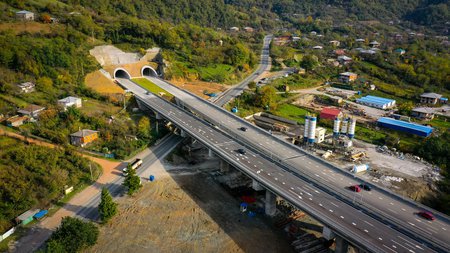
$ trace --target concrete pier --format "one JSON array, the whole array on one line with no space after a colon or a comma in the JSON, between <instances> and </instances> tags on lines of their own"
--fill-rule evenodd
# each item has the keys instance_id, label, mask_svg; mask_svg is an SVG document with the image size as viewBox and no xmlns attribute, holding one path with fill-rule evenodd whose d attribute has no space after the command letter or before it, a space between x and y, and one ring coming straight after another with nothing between
<instances>
[{"instance_id":1,"label":"concrete pier","mask_svg":"<svg viewBox=\"0 0 450 253\"><path fill-rule=\"evenodd\" d=\"M271 192L267 190L266 189L265 207L265 214L269 216L274 216L276 212L276 195Z\"/></svg>"},{"instance_id":2,"label":"concrete pier","mask_svg":"<svg viewBox=\"0 0 450 253\"><path fill-rule=\"evenodd\" d=\"M349 246L347 241L343 238L339 236L336 236L335 243L335 253L347 253L348 251L348 246Z\"/></svg>"}]
</instances>

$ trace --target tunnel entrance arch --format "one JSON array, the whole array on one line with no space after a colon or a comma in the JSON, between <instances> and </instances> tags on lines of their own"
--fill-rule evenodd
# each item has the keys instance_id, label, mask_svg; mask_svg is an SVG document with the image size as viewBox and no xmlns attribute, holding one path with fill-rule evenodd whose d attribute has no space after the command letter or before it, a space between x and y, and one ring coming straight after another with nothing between
<instances>
[{"instance_id":1,"label":"tunnel entrance arch","mask_svg":"<svg viewBox=\"0 0 450 253\"><path fill-rule=\"evenodd\" d=\"M152 67L148 66L143 66L141 70L141 75L144 76L148 76L157 77L158 75L156 71Z\"/></svg>"},{"instance_id":2,"label":"tunnel entrance arch","mask_svg":"<svg viewBox=\"0 0 450 253\"><path fill-rule=\"evenodd\" d=\"M114 74L114 78L122 78L131 79L131 76L125 69L121 68L117 68L116 70L115 68Z\"/></svg>"}]
</instances>

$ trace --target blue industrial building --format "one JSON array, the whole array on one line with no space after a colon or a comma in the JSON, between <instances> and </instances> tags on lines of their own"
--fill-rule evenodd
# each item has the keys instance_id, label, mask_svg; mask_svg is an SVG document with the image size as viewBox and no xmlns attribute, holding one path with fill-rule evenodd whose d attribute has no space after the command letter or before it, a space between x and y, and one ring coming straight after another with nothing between
<instances>
[{"instance_id":1,"label":"blue industrial building","mask_svg":"<svg viewBox=\"0 0 450 253\"><path fill-rule=\"evenodd\" d=\"M368 95L368 96L363 97L356 100L356 102L361 104L377 108L382 109L386 109L394 107L396 103L396 101L392 99L389 99L380 97L372 96Z\"/></svg>"},{"instance_id":2,"label":"blue industrial building","mask_svg":"<svg viewBox=\"0 0 450 253\"><path fill-rule=\"evenodd\" d=\"M378 125L384 127L405 132L425 137L427 137L432 133L433 129L434 128L430 127L413 123L403 121L385 117L382 117L377 120Z\"/></svg>"}]
</instances>

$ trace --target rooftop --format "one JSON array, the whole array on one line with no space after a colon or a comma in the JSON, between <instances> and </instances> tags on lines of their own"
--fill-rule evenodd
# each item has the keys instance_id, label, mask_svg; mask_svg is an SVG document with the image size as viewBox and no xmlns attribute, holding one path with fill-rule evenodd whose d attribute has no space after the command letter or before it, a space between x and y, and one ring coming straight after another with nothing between
<instances>
[{"instance_id":1,"label":"rooftop","mask_svg":"<svg viewBox=\"0 0 450 253\"><path fill-rule=\"evenodd\" d=\"M423 93L423 94L419 96L429 98L434 98L438 99L442 97L442 95L441 94L433 93Z\"/></svg>"},{"instance_id":2,"label":"rooftop","mask_svg":"<svg viewBox=\"0 0 450 253\"><path fill-rule=\"evenodd\" d=\"M339 74L342 76L351 76L358 75L356 73L348 72L344 72Z\"/></svg>"},{"instance_id":3,"label":"rooftop","mask_svg":"<svg viewBox=\"0 0 450 253\"><path fill-rule=\"evenodd\" d=\"M34 112L39 111L44 109L46 108L37 105L31 104L26 107L18 111L21 112L19 111L26 112Z\"/></svg>"},{"instance_id":4,"label":"rooftop","mask_svg":"<svg viewBox=\"0 0 450 253\"><path fill-rule=\"evenodd\" d=\"M420 107L412 109L412 111L417 112L429 114L433 114L434 112L435 111L431 108L425 107Z\"/></svg>"},{"instance_id":5,"label":"rooftop","mask_svg":"<svg viewBox=\"0 0 450 253\"><path fill-rule=\"evenodd\" d=\"M58 102L67 103L74 103L79 100L81 99L77 97L70 96L59 100L58 101Z\"/></svg>"},{"instance_id":6,"label":"rooftop","mask_svg":"<svg viewBox=\"0 0 450 253\"><path fill-rule=\"evenodd\" d=\"M16 12L16 14L32 14L34 13L29 11L24 10Z\"/></svg>"},{"instance_id":7,"label":"rooftop","mask_svg":"<svg viewBox=\"0 0 450 253\"><path fill-rule=\"evenodd\" d=\"M79 137L85 137L91 135L95 133L98 133L98 131L86 129L83 129L79 131L74 133L70 134L70 136Z\"/></svg>"},{"instance_id":8,"label":"rooftop","mask_svg":"<svg viewBox=\"0 0 450 253\"><path fill-rule=\"evenodd\" d=\"M429 135L432 132L433 128L431 127L426 126L408 122L385 117L380 117L377 122L387 124L403 127L402 128L418 131L427 134L425 135Z\"/></svg>"},{"instance_id":9,"label":"rooftop","mask_svg":"<svg viewBox=\"0 0 450 253\"><path fill-rule=\"evenodd\" d=\"M362 102L367 103L378 104L382 105L394 102L396 101L392 99L383 98L381 97L371 96L369 95L358 99L357 98L357 102Z\"/></svg>"},{"instance_id":10,"label":"rooftop","mask_svg":"<svg viewBox=\"0 0 450 253\"><path fill-rule=\"evenodd\" d=\"M40 211L38 210L40 209L32 209L30 210L29 210L25 212L16 218L17 219L20 221L26 220L27 219L31 216L33 216Z\"/></svg>"}]
</instances>

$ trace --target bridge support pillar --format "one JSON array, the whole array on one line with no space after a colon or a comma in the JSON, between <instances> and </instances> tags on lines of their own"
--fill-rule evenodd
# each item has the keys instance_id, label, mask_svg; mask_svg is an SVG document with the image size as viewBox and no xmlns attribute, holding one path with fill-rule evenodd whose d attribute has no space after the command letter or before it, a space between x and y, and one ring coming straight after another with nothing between
<instances>
[{"instance_id":1,"label":"bridge support pillar","mask_svg":"<svg viewBox=\"0 0 450 253\"><path fill-rule=\"evenodd\" d=\"M347 241L343 238L339 236L336 236L335 243L335 253L346 253L348 252L348 248L349 246Z\"/></svg>"},{"instance_id":2,"label":"bridge support pillar","mask_svg":"<svg viewBox=\"0 0 450 253\"><path fill-rule=\"evenodd\" d=\"M336 234L329 228L325 226L323 227L323 231L322 235L324 239L325 238L327 240L331 240L335 238L336 236Z\"/></svg>"},{"instance_id":3,"label":"bridge support pillar","mask_svg":"<svg viewBox=\"0 0 450 253\"><path fill-rule=\"evenodd\" d=\"M264 189L259 182L253 179L252 182L252 188L256 191L260 191L264 190Z\"/></svg>"},{"instance_id":4,"label":"bridge support pillar","mask_svg":"<svg viewBox=\"0 0 450 253\"><path fill-rule=\"evenodd\" d=\"M157 120L161 120L162 118L160 114L158 112L154 111L155 117Z\"/></svg>"},{"instance_id":5,"label":"bridge support pillar","mask_svg":"<svg viewBox=\"0 0 450 253\"><path fill-rule=\"evenodd\" d=\"M222 160L220 162L220 171L223 172L229 172L230 168L229 164L226 162Z\"/></svg>"},{"instance_id":6,"label":"bridge support pillar","mask_svg":"<svg viewBox=\"0 0 450 253\"><path fill-rule=\"evenodd\" d=\"M267 190L266 189L265 207L265 214L269 216L274 216L276 212L276 195L271 192Z\"/></svg>"},{"instance_id":7,"label":"bridge support pillar","mask_svg":"<svg viewBox=\"0 0 450 253\"><path fill-rule=\"evenodd\" d=\"M214 152L210 149L208 149L208 157L211 157L209 158L214 157Z\"/></svg>"},{"instance_id":8,"label":"bridge support pillar","mask_svg":"<svg viewBox=\"0 0 450 253\"><path fill-rule=\"evenodd\" d=\"M180 136L182 137L186 137L187 135L185 131L181 129L180 130Z\"/></svg>"},{"instance_id":9,"label":"bridge support pillar","mask_svg":"<svg viewBox=\"0 0 450 253\"><path fill-rule=\"evenodd\" d=\"M146 111L149 109L144 105L146 104L142 103L139 99L136 99L138 107L141 111Z\"/></svg>"}]
</instances>

